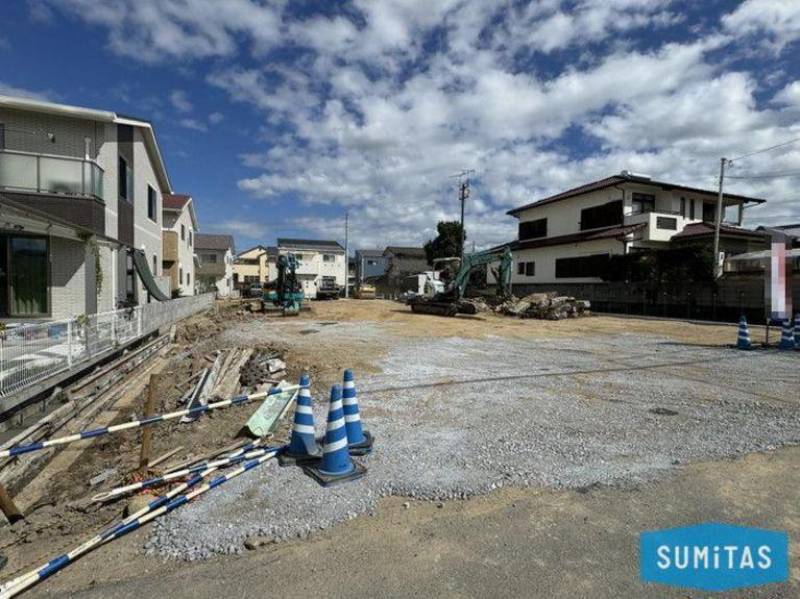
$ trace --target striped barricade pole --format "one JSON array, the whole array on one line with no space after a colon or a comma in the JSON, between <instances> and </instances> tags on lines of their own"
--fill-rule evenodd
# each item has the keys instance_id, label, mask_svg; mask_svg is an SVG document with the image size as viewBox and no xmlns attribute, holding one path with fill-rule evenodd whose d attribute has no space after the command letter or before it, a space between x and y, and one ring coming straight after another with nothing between
<instances>
[{"instance_id":1,"label":"striped barricade pole","mask_svg":"<svg viewBox=\"0 0 800 599\"><path fill-rule=\"evenodd\" d=\"M246 452L241 449L230 456L218 460L205 462L197 465L135 483L120 487L104 492L97 494L90 499L94 502L100 502L107 501L136 490L157 485L198 472L202 471L208 468L217 468L239 462L249 457L255 457L269 451L278 451L283 448L281 447L267 447Z\"/></svg>"},{"instance_id":2,"label":"striped barricade pole","mask_svg":"<svg viewBox=\"0 0 800 599\"><path fill-rule=\"evenodd\" d=\"M250 401L299 389L298 384L281 388L273 388L268 391L247 395L237 396L229 399L211 403L206 405L153 416L140 420L136 420L116 425L88 430L62 437L28 444L15 446L4 450L0 450L0 458L11 457L52 447L71 443L86 439L150 425L175 419L187 415L194 415L220 408L240 405Z\"/></svg>"},{"instance_id":3,"label":"striped barricade pole","mask_svg":"<svg viewBox=\"0 0 800 599\"><path fill-rule=\"evenodd\" d=\"M186 494L181 492L196 484L217 468L210 468L202 473L196 475L172 491L157 499L116 525L100 533L74 549L51 560L45 565L0 586L0 599L7 599L16 595L40 581L59 571L82 555L100 545L120 537L140 527L146 523L184 504L198 496L259 465L277 455L277 450L271 450L263 455L246 461L235 469L223 475L218 476Z\"/></svg>"}]
</instances>

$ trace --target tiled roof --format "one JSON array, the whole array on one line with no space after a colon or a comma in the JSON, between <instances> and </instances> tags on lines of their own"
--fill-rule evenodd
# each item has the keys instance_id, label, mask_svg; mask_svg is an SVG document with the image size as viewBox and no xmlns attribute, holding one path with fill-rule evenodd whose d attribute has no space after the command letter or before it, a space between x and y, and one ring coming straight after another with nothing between
<instances>
[{"instance_id":1,"label":"tiled roof","mask_svg":"<svg viewBox=\"0 0 800 599\"><path fill-rule=\"evenodd\" d=\"M673 236L673 239L681 239L709 235L713 235L715 230L715 225L711 223L703 222L699 223L693 223L688 225L679 233ZM723 224L720 227L720 235L758 238L762 238L767 235L765 232L752 230Z\"/></svg>"},{"instance_id":2,"label":"tiled roof","mask_svg":"<svg viewBox=\"0 0 800 599\"><path fill-rule=\"evenodd\" d=\"M169 210L182 210L185 205L191 200L191 196L184 194L162 194L163 204L163 208Z\"/></svg>"},{"instance_id":3,"label":"tiled roof","mask_svg":"<svg viewBox=\"0 0 800 599\"><path fill-rule=\"evenodd\" d=\"M194 240L196 249L201 250L219 250L224 251L230 248L233 251L235 251L234 239L231 235L219 234L210 234L196 233Z\"/></svg>"},{"instance_id":4,"label":"tiled roof","mask_svg":"<svg viewBox=\"0 0 800 599\"><path fill-rule=\"evenodd\" d=\"M551 246L569 244L579 242L613 238L620 238L641 229L645 227L647 223L639 223L637 224L624 226L618 225L596 230L586 231L565 235L520 241L518 240L492 249L499 249L507 245L513 250L528 249Z\"/></svg>"},{"instance_id":5,"label":"tiled roof","mask_svg":"<svg viewBox=\"0 0 800 599\"><path fill-rule=\"evenodd\" d=\"M718 191L708 190L639 177L622 175L615 175L603 179L588 183L579 186L522 206L509 210L507 214L516 215L520 212L533 207L537 207L572 197L618 185L624 183L635 183L659 187L664 190L675 190L717 197ZM726 193L724 198L746 202L762 203L767 200L734 194Z\"/></svg>"},{"instance_id":6,"label":"tiled roof","mask_svg":"<svg viewBox=\"0 0 800 599\"><path fill-rule=\"evenodd\" d=\"M394 246L387 246L382 255L389 253L413 258L426 258L426 256L424 248L418 247Z\"/></svg>"},{"instance_id":7,"label":"tiled roof","mask_svg":"<svg viewBox=\"0 0 800 599\"><path fill-rule=\"evenodd\" d=\"M279 238L277 240L277 244L279 248L296 249L332 250L344 251L344 249L337 241L333 240L301 239Z\"/></svg>"}]
</instances>

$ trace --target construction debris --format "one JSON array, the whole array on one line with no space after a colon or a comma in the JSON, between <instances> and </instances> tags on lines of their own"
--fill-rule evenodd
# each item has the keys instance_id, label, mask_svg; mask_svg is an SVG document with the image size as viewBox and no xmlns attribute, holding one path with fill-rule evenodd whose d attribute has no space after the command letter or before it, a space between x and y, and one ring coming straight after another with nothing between
<instances>
[{"instance_id":1,"label":"construction debris","mask_svg":"<svg viewBox=\"0 0 800 599\"><path fill-rule=\"evenodd\" d=\"M513 297L494 308L497 313L524 318L533 318L551 320L558 320L589 315L590 302L586 300L581 300L568 296L560 296L555 292L545 292L543 293L532 293L520 299Z\"/></svg>"}]
</instances>

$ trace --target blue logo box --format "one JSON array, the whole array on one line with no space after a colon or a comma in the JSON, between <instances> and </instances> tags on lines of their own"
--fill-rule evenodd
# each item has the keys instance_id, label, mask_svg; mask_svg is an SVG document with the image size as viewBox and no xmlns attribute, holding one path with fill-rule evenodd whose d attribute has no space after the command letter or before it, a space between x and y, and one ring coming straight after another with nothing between
<instances>
[{"instance_id":1,"label":"blue logo box","mask_svg":"<svg viewBox=\"0 0 800 599\"><path fill-rule=\"evenodd\" d=\"M642 581L709 591L724 591L759 585L788 581L789 573L788 548L788 533L762 529L715 523L705 523L698 525L644 532L640 536L640 576Z\"/></svg>"}]
</instances>

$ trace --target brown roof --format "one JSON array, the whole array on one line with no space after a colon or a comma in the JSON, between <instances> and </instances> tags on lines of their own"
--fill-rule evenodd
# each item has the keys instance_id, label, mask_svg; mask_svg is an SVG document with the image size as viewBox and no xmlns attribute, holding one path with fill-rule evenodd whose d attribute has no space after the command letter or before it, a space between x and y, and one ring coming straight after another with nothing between
<instances>
[{"instance_id":1,"label":"brown roof","mask_svg":"<svg viewBox=\"0 0 800 599\"><path fill-rule=\"evenodd\" d=\"M530 208L536 207L594 191L630 182L659 187L664 190L676 190L707 195L716 197L719 192L676 184L640 177L625 175L616 175L585 184L510 210L506 213L515 216L520 212ZM723 195L727 199L756 203L763 203L767 200L734 194L727 193Z\"/></svg>"},{"instance_id":2,"label":"brown roof","mask_svg":"<svg viewBox=\"0 0 800 599\"><path fill-rule=\"evenodd\" d=\"M600 229L564 235L538 239L524 240L517 240L502 246L497 246L497 250L508 245L511 250L527 249L575 243L579 242L613 238L620 238L641 229L645 227L647 223L638 223L630 226L617 225Z\"/></svg>"},{"instance_id":3,"label":"brown roof","mask_svg":"<svg viewBox=\"0 0 800 599\"><path fill-rule=\"evenodd\" d=\"M162 194L163 204L163 208L169 210L182 210L185 205L191 200L191 196L184 194Z\"/></svg>"},{"instance_id":4,"label":"brown roof","mask_svg":"<svg viewBox=\"0 0 800 599\"><path fill-rule=\"evenodd\" d=\"M392 246L387 246L382 254L392 253L391 254L403 256L411 258L426 258L426 256L424 248L418 247Z\"/></svg>"},{"instance_id":5,"label":"brown roof","mask_svg":"<svg viewBox=\"0 0 800 599\"><path fill-rule=\"evenodd\" d=\"M693 237L705 236L714 234L715 228L714 224L705 222L693 223L688 225L679 233L673 236L673 239L683 239ZM725 236L759 238L760 239L766 236L765 232L758 231L722 224L720 227L720 234Z\"/></svg>"},{"instance_id":6,"label":"brown roof","mask_svg":"<svg viewBox=\"0 0 800 599\"><path fill-rule=\"evenodd\" d=\"M232 252L235 252L235 247L233 237L230 235L218 234L211 234L195 233L195 248L199 250L217 250L224 251L230 248Z\"/></svg>"}]
</instances>

